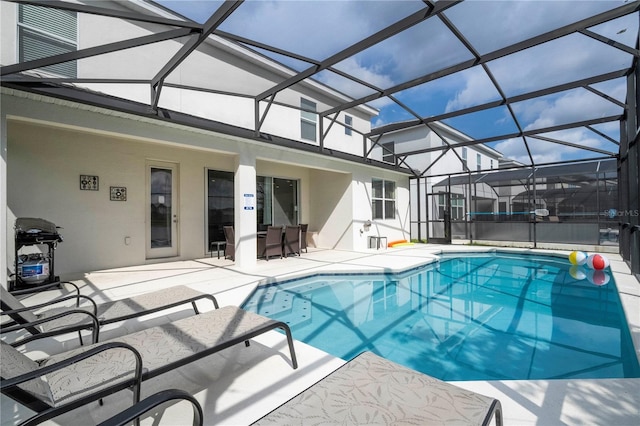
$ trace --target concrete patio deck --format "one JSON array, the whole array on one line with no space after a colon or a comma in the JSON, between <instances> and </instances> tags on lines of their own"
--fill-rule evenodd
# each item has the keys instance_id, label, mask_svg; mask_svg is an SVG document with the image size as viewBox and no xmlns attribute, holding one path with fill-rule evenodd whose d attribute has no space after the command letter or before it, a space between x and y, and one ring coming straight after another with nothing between
<instances>
[{"instance_id":1,"label":"concrete patio deck","mask_svg":"<svg viewBox=\"0 0 640 426\"><path fill-rule=\"evenodd\" d=\"M493 248L455 245L442 246L429 244L383 250L351 251L311 249L300 257L259 261L252 271L238 271L232 261L210 257L188 261L161 263L93 272L80 277L63 277L81 285L83 294L93 297L97 302L128 297L137 294L181 284L215 295L222 306L241 304L257 284L324 271L343 272L403 270L424 263L442 250L450 251L487 250ZM143 396L171 387L181 388L195 395L205 410L205 424L228 425L248 425L342 365L343 361L298 341L296 350L300 366L296 371L292 369L284 335L271 332L256 339L249 348L239 345L144 383ZM600 379L596 380L558 380L454 382L458 386L497 398L502 402L505 425L640 425L640 379ZM617 254L608 254L632 334L636 355L640 356L640 285ZM130 400L120 395L105 399L105 405L90 404L49 424L72 425L86 425L93 424L126 407ZM109 326L103 329L101 340L152 325L156 321L174 320L190 314L191 310L177 308L164 316L148 317ZM185 403L177 403L154 417L143 418L142 424L183 425L191 422L191 410ZM2 395L0 416L2 425L12 425L28 416L29 412ZM67 341L59 340L55 344L39 342L27 345L30 356L36 359L64 349ZM70 342L77 343L73 336L68 336ZM558 250L553 253L569 254Z\"/></svg>"}]
</instances>

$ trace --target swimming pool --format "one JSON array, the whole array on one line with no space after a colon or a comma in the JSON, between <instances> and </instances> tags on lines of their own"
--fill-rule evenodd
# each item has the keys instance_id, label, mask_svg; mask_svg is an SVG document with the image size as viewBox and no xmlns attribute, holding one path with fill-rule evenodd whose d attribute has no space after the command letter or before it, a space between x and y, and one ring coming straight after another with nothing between
<instances>
[{"instance_id":1,"label":"swimming pool","mask_svg":"<svg viewBox=\"0 0 640 426\"><path fill-rule=\"evenodd\" d=\"M294 338L347 360L366 349L408 367L448 381L467 380L614 378L640 377L640 370L614 281L599 286L575 272L566 258L504 252L443 255L439 261L401 274L353 275L320 275L258 287L243 305L245 309L289 323Z\"/></svg>"}]
</instances>

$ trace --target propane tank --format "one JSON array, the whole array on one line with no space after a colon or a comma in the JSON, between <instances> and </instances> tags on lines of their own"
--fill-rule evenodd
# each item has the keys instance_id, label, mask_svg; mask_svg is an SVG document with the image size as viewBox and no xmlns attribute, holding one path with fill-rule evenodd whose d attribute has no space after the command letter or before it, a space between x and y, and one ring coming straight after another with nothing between
<instances>
[{"instance_id":1,"label":"propane tank","mask_svg":"<svg viewBox=\"0 0 640 426\"><path fill-rule=\"evenodd\" d=\"M19 256L18 269L18 275L21 281L27 284L41 284L49 278L49 262L45 255L41 253L33 253L28 255L24 254Z\"/></svg>"}]
</instances>

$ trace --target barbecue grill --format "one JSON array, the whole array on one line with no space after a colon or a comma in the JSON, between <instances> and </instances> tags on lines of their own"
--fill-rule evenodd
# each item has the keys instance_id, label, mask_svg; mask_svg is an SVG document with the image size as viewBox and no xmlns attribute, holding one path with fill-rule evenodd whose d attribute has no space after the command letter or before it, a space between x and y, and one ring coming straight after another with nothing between
<instances>
[{"instance_id":1,"label":"barbecue grill","mask_svg":"<svg viewBox=\"0 0 640 426\"><path fill-rule=\"evenodd\" d=\"M9 282L9 291L40 285L58 282L60 277L55 276L54 267L54 251L58 243L64 240L58 232L59 227L49 221L38 218L17 218L15 224L15 280ZM20 250L25 246L46 245L48 249L47 253L19 254Z\"/></svg>"}]
</instances>

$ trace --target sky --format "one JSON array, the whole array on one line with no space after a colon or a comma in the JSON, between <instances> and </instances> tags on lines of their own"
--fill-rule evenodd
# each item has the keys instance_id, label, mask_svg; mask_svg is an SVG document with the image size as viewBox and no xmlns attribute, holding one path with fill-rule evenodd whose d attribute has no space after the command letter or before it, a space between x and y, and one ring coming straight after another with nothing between
<instances>
[{"instance_id":1,"label":"sky","mask_svg":"<svg viewBox=\"0 0 640 426\"><path fill-rule=\"evenodd\" d=\"M421 1L347 0L307 0L263 1L249 0L242 4L221 26L221 30L266 43L314 60L323 60L425 6ZM480 55L625 4L624 0L525 1L521 0L468 0L446 10L445 15L466 38ZM633 59L630 54L581 34L574 34L487 63L487 67L507 98L575 80L627 68ZM380 88L385 89L440 69L472 59L473 55L439 19L429 19L413 27L336 64L336 68ZM500 94L483 68L477 66L395 94L396 98L424 118L501 99ZM623 113L621 107L588 90L580 88L514 104L513 113L524 131ZM501 107L443 121L474 138L484 138L517 132L518 128L507 107ZM638 31L638 15L634 14L590 28L589 30L635 48ZM555 162L584 157L585 153L575 148L528 139L535 163ZM222 2L203 0L161 0L157 2L199 22L204 22ZM617 153L618 147L589 129L574 129L545 136ZM375 126L416 118L389 98L382 98L369 103L381 112L371 123ZM356 99L373 93L370 88L352 82L330 71L322 71L316 79ZM531 163L521 138L493 142L488 145L507 156L526 164ZM596 84L593 88L623 102L626 91L625 79ZM308 63L262 51L299 72L309 67ZM598 130L617 139L619 135L618 123L595 125ZM586 153L592 157L602 154Z\"/></svg>"}]
</instances>

